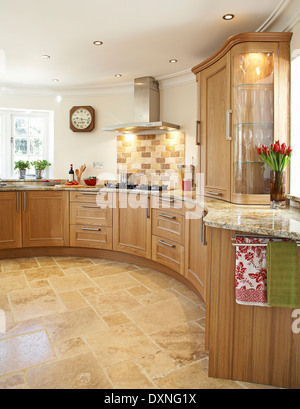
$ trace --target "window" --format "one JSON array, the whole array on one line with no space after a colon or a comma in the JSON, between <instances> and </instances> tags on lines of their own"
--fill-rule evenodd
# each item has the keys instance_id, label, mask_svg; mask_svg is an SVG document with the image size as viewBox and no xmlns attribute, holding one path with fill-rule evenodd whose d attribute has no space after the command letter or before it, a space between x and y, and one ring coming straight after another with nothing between
<instances>
[{"instance_id":1,"label":"window","mask_svg":"<svg viewBox=\"0 0 300 409\"><path fill-rule=\"evenodd\" d=\"M292 61L291 70L291 145L293 149L293 153L291 161L291 187L290 191L292 195L300 197L300 119L299 115L300 99L300 56Z\"/></svg>"},{"instance_id":2,"label":"window","mask_svg":"<svg viewBox=\"0 0 300 409\"><path fill-rule=\"evenodd\" d=\"M52 141L53 137L50 131L50 123L52 116L50 112L40 111L30 112L26 111L0 110L0 141L1 145L0 162L0 177L5 178L15 177L19 174L14 169L14 162L21 160L30 162L41 159L45 159L52 163L53 156ZM53 172L51 168L47 168L45 174L48 178ZM35 175L35 169L31 168L27 171L27 175Z\"/></svg>"},{"instance_id":3,"label":"window","mask_svg":"<svg viewBox=\"0 0 300 409\"><path fill-rule=\"evenodd\" d=\"M3 121L1 113L0 116L0 180L2 177L2 171L3 155L3 147L1 141L2 143L2 133L3 135L2 127Z\"/></svg>"}]
</instances>

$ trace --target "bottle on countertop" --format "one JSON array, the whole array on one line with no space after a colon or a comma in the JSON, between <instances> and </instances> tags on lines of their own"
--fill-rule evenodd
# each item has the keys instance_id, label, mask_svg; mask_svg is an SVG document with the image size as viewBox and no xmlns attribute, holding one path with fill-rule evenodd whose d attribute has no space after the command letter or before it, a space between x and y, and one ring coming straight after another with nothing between
<instances>
[{"instance_id":1,"label":"bottle on countertop","mask_svg":"<svg viewBox=\"0 0 300 409\"><path fill-rule=\"evenodd\" d=\"M69 175L68 180L70 182L74 181L74 175L73 164L71 164L70 167Z\"/></svg>"}]
</instances>

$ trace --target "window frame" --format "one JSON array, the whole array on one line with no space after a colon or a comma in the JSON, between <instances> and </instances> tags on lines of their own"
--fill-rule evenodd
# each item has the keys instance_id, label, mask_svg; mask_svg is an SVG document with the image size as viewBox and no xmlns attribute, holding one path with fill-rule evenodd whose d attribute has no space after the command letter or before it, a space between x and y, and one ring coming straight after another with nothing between
<instances>
[{"instance_id":1,"label":"window frame","mask_svg":"<svg viewBox=\"0 0 300 409\"><path fill-rule=\"evenodd\" d=\"M299 90L300 79L300 55L291 61L291 146L293 150L291 159L290 164L290 184L291 186L290 191L291 195L296 195L294 196L300 197L300 184L299 180L300 166L300 139L299 135L300 129L300 121L298 112L299 108L300 98L298 90Z\"/></svg>"},{"instance_id":2,"label":"window frame","mask_svg":"<svg viewBox=\"0 0 300 409\"><path fill-rule=\"evenodd\" d=\"M52 111L20 109L12 109L0 108L0 115L2 119L2 123L0 137L0 144L2 155L2 160L0 163L1 168L0 173L2 179L18 178L18 177L14 170L14 154L13 150L14 144L14 118L18 116L29 118L42 118L44 124L43 147L43 158L51 163L53 165L46 168L44 172L44 177L49 178L53 176L54 137L53 130L54 126L53 125L54 116ZM32 167L26 175L32 178L35 177L34 169ZM29 152L27 156L30 156Z\"/></svg>"}]
</instances>

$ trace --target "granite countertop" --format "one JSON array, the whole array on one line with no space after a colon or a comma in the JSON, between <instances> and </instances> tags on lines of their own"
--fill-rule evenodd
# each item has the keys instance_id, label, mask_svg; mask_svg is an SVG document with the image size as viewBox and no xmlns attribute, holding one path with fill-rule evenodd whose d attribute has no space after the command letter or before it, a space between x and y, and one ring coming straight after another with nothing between
<instances>
[{"instance_id":1,"label":"granite countertop","mask_svg":"<svg viewBox=\"0 0 300 409\"><path fill-rule=\"evenodd\" d=\"M30 184L9 185L0 188L0 191L33 190L54 190L96 192L100 191L117 192L122 192L134 194L137 193L174 199L203 206L207 213L204 219L206 226L234 230L247 233L271 236L285 238L300 241L300 208L289 207L279 210L272 210L269 206L247 205L237 205L214 199L210 199L192 192L172 191L167 191L162 193L153 191L118 189L109 189L101 186L80 188L68 187L60 188L56 187Z\"/></svg>"}]
</instances>

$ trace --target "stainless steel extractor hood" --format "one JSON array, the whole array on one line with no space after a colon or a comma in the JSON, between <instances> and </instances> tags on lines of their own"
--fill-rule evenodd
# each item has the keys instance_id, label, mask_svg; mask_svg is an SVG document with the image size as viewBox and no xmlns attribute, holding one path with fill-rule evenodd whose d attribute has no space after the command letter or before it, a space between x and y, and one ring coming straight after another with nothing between
<instances>
[{"instance_id":1,"label":"stainless steel extractor hood","mask_svg":"<svg viewBox=\"0 0 300 409\"><path fill-rule=\"evenodd\" d=\"M160 102L159 83L152 77L147 77L137 78L134 82L134 122L101 128L105 131L115 132L119 134L126 134L126 133L142 135L153 134L160 134L179 130L181 126L165 122L160 120Z\"/></svg>"}]
</instances>

